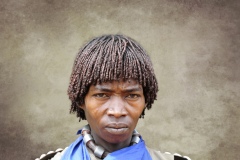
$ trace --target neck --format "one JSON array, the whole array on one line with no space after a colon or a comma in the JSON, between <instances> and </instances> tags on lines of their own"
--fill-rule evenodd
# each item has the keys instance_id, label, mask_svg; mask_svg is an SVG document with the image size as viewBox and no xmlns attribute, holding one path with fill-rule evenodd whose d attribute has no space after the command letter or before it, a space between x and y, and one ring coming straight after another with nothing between
<instances>
[{"instance_id":1,"label":"neck","mask_svg":"<svg viewBox=\"0 0 240 160\"><path fill-rule=\"evenodd\" d=\"M140 134L136 131L133 132L132 137L126 138L128 139L122 142L110 143L100 139L94 132L92 133L93 135L92 137L89 125L87 125L83 127L82 130L81 134L83 135L83 140L87 147L93 152L96 157L100 158L104 158L111 152L121 149L130 145L131 145L137 144L141 140L140 138ZM98 142L96 143L101 145L96 145L95 142ZM94 140L94 136L95 138L97 140Z\"/></svg>"}]
</instances>

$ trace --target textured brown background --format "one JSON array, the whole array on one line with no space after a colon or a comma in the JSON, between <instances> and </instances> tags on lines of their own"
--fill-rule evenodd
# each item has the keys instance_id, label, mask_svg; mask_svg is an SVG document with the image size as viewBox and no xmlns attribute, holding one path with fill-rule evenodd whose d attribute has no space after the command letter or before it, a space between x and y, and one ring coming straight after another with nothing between
<instances>
[{"instance_id":1,"label":"textured brown background","mask_svg":"<svg viewBox=\"0 0 240 160\"><path fill-rule=\"evenodd\" d=\"M76 138L75 133L85 122L78 123L74 115L68 115L70 103L66 94L67 87L74 58L82 44L93 37L108 33L121 33L129 36L139 41L152 57L160 88L157 101L154 105L152 110L146 112L145 119L139 122L138 128L149 146L165 151L174 152L189 156L194 160L239 160L240 154L240 71L240 1L236 0L156 0L152 1L104 0L87 1L73 0L41 0L37 1L25 0L0 0L0 7L0 108L0 125L1 129L0 136L0 159L9 160L17 159L22 160L33 159L50 150L54 150L60 147L65 147Z\"/></svg>"}]
</instances>

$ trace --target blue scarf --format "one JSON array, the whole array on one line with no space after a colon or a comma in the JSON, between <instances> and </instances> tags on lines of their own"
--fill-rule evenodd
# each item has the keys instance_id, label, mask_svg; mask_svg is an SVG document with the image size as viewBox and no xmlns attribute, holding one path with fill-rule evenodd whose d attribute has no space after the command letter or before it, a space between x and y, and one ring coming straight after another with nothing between
<instances>
[{"instance_id":1,"label":"blue scarf","mask_svg":"<svg viewBox=\"0 0 240 160\"><path fill-rule=\"evenodd\" d=\"M105 160L120 160L124 159L129 160L152 160L152 159L146 148L144 140L143 141L141 137L141 141L137 144L118 150L107 155L104 159ZM90 156L86 147L83 141L83 137L81 135L77 140L70 145L65 152L62 157L61 160L91 160ZM81 130L77 132L80 133L81 131Z\"/></svg>"}]
</instances>

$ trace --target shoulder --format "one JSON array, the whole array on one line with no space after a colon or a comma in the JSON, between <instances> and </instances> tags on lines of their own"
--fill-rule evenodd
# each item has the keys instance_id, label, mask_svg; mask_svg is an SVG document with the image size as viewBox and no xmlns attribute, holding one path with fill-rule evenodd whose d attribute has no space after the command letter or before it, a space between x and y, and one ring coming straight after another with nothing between
<instances>
[{"instance_id":1,"label":"shoulder","mask_svg":"<svg viewBox=\"0 0 240 160\"><path fill-rule=\"evenodd\" d=\"M180 156L182 155L175 153L176 154L172 154L168 152L163 153L160 151L155 150L147 147L147 149L153 160L191 160L189 157L185 156Z\"/></svg>"},{"instance_id":2,"label":"shoulder","mask_svg":"<svg viewBox=\"0 0 240 160\"><path fill-rule=\"evenodd\" d=\"M39 157L41 158L37 158L34 160L61 160L61 158L64 153L68 147L64 148L66 149L62 149L60 148L55 151L50 151L46 154L43 154Z\"/></svg>"}]
</instances>

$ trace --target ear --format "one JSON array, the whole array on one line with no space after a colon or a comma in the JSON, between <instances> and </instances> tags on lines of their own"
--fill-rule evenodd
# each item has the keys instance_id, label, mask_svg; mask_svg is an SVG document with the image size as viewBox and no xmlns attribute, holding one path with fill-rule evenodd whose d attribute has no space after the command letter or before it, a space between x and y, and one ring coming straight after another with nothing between
<instances>
[{"instance_id":1,"label":"ear","mask_svg":"<svg viewBox=\"0 0 240 160\"><path fill-rule=\"evenodd\" d=\"M81 106L78 107L82 109L85 110L85 105L81 105Z\"/></svg>"},{"instance_id":2,"label":"ear","mask_svg":"<svg viewBox=\"0 0 240 160\"><path fill-rule=\"evenodd\" d=\"M146 109L148 104L149 103L145 103L145 105L144 109Z\"/></svg>"},{"instance_id":3,"label":"ear","mask_svg":"<svg viewBox=\"0 0 240 160\"><path fill-rule=\"evenodd\" d=\"M78 107L84 110L85 110L86 107L85 104L81 104L83 105L78 105Z\"/></svg>"}]
</instances>

